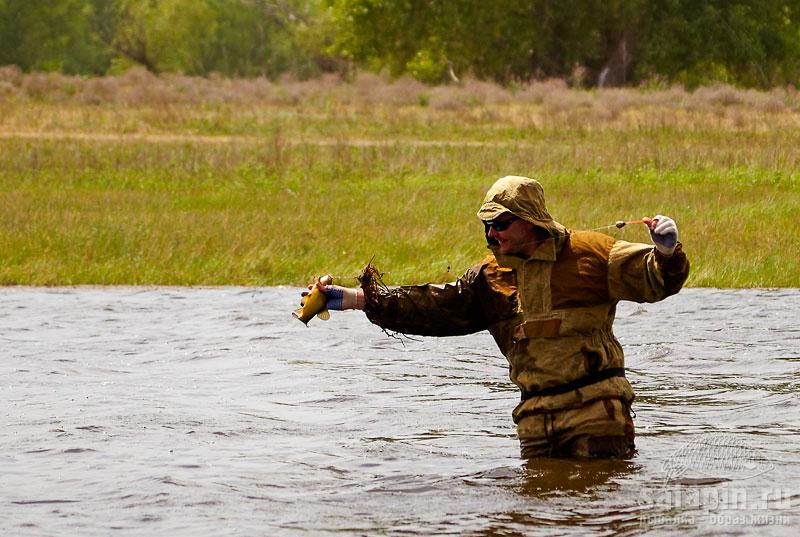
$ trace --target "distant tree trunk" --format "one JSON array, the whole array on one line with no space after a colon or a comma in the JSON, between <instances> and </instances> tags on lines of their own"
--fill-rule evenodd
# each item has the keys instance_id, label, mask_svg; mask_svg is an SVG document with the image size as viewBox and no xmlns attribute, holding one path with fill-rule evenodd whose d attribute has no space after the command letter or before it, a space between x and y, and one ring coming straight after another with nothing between
<instances>
[{"instance_id":1,"label":"distant tree trunk","mask_svg":"<svg viewBox=\"0 0 800 537\"><path fill-rule=\"evenodd\" d=\"M119 44L114 44L113 48L116 52L125 57L144 66L149 71L153 73L159 73L158 69L153 59L148 55L146 42L138 41L134 47L126 47Z\"/></svg>"},{"instance_id":2,"label":"distant tree trunk","mask_svg":"<svg viewBox=\"0 0 800 537\"><path fill-rule=\"evenodd\" d=\"M626 29L615 45L611 48L609 56L606 62L600 71L597 80L598 87L613 87L624 86L630 81L635 59L635 38L632 30Z\"/></svg>"},{"instance_id":3,"label":"distant tree trunk","mask_svg":"<svg viewBox=\"0 0 800 537\"><path fill-rule=\"evenodd\" d=\"M531 49L529 52L530 62L530 70L528 74L527 80L543 80L546 78L546 74L541 67L539 59L539 56L535 50Z\"/></svg>"},{"instance_id":4,"label":"distant tree trunk","mask_svg":"<svg viewBox=\"0 0 800 537\"><path fill-rule=\"evenodd\" d=\"M448 61L447 64L447 71L450 79L452 83L459 84L460 80L457 76L454 70L452 62Z\"/></svg>"}]
</instances>

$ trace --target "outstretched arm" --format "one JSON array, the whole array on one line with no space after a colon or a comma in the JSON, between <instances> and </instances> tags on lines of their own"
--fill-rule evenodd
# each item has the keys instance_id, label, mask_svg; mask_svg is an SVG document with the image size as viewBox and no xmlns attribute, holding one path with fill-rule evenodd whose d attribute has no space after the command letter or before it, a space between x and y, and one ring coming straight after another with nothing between
<instances>
[{"instance_id":1,"label":"outstretched arm","mask_svg":"<svg viewBox=\"0 0 800 537\"><path fill-rule=\"evenodd\" d=\"M327 309L336 311L355 309L364 310L370 321L386 329L406 334L436 336L462 335L486 329L487 325L475 295L473 287L476 273L471 270L455 282L444 284L430 284L389 287L367 284L362 288L349 288L317 282L308 288L313 289L314 285L327 295Z\"/></svg>"},{"instance_id":2,"label":"outstretched arm","mask_svg":"<svg viewBox=\"0 0 800 537\"><path fill-rule=\"evenodd\" d=\"M648 227L654 246L617 241L611 249L608 264L608 275L609 295L614 300L628 300L638 302L654 302L665 298L678 292L688 276L689 263L678 239L678 230L674 220L661 214L652 219L645 219L645 223Z\"/></svg>"},{"instance_id":3,"label":"outstretched arm","mask_svg":"<svg viewBox=\"0 0 800 537\"><path fill-rule=\"evenodd\" d=\"M386 329L407 334L438 336L462 335L476 332L487 328L487 324L473 289L468 281L462 278L455 282L440 285L430 284L365 290L365 311L370 321Z\"/></svg>"}]
</instances>

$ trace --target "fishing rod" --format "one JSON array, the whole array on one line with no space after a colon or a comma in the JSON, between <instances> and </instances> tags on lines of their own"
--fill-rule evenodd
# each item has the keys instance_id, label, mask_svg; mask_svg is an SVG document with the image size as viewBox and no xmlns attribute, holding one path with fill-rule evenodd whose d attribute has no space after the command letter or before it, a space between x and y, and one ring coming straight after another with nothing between
<instances>
[{"instance_id":1,"label":"fishing rod","mask_svg":"<svg viewBox=\"0 0 800 537\"><path fill-rule=\"evenodd\" d=\"M630 225L645 224L649 227L653 222L657 222L659 220L646 217L645 218L633 220L618 220L613 224L602 226L588 230L589 231L600 231L612 228L622 229L626 226ZM524 246L532 244L539 244L555 238L549 235L547 238L534 240L523 243L520 245ZM487 242L495 239L489 239L487 232Z\"/></svg>"}]
</instances>

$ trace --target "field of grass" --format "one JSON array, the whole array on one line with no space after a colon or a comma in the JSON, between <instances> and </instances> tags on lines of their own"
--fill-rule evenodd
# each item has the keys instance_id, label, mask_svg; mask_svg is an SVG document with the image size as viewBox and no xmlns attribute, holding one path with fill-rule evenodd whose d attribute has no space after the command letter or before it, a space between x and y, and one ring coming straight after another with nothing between
<instances>
[{"instance_id":1,"label":"field of grass","mask_svg":"<svg viewBox=\"0 0 800 537\"><path fill-rule=\"evenodd\" d=\"M355 284L355 276L372 257L389 284L452 279L485 254L481 225L475 215L486 189L501 175L536 176L544 185L551 213L568 228L599 228L620 220L667 213L678 221L683 245L694 266L688 285L723 287L800 287L800 231L800 93L790 88L761 93L722 86L687 92L679 88L581 91L551 81L510 89L472 81L457 87L431 88L406 80L389 83L366 76L347 84L334 79L279 83L152 76L138 70L117 78L84 79L42 74L26 75L5 67L0 74L0 284L49 285L96 284L242 285L303 284L321 272L331 272L344 285ZM649 241L643 228L607 231L628 240Z\"/></svg>"}]
</instances>

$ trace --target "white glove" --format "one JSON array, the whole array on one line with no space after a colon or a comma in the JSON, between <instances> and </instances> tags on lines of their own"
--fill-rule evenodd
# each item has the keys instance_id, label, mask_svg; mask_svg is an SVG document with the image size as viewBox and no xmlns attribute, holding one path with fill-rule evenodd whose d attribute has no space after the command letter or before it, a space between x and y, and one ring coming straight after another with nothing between
<instances>
[{"instance_id":1,"label":"white glove","mask_svg":"<svg viewBox=\"0 0 800 537\"><path fill-rule=\"evenodd\" d=\"M664 256L669 257L672 255L676 247L678 239L678 229L676 224L672 218L661 215L656 215L652 220L647 223L652 241L656 249Z\"/></svg>"}]
</instances>

